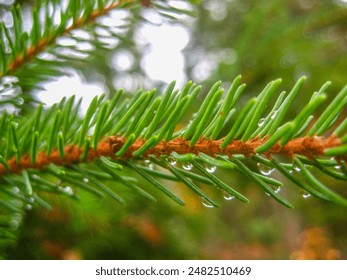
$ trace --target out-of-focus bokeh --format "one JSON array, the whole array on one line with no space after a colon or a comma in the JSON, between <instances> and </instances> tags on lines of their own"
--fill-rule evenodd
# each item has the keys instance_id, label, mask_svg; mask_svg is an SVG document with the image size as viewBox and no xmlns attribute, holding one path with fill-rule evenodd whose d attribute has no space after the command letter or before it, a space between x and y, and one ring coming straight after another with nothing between
<instances>
[{"instance_id":1,"label":"out-of-focus bokeh","mask_svg":"<svg viewBox=\"0 0 347 280\"><path fill-rule=\"evenodd\" d=\"M225 199L219 191L207 186L201 186L222 203L221 208L208 208L183 185L166 183L186 201L186 207L177 206L152 188L147 188L158 197L158 203L149 203L122 188L128 206L121 206L108 198L100 199L82 192L78 202L54 195L45 197L54 206L54 210L49 212L43 209L33 209L26 217L18 245L9 252L9 259L347 259L346 209L311 197L303 198L298 189L275 171L272 176L285 182L280 192L297 206L294 210L284 208L241 175L217 170L216 174L251 199L248 205L238 201ZM104 91L111 95L113 87L123 87L131 92L142 86L149 89L155 86L159 89L171 80L176 79L179 86L190 79L205 86L200 101L209 87L217 80L222 80L226 86L240 73L247 86L241 104L257 93L270 81L279 77L283 79L282 89L288 91L298 78L305 74L308 79L291 113L296 115L306 100L327 80L334 82L328 92L332 98L347 82L347 0L292 0L288 1L266 0L205 0L195 8L197 14L195 18L182 17L178 22L168 23L149 7L141 15L153 24L135 22L127 31L127 40L116 43L115 50L101 51L86 64L71 65L69 70L82 87L88 84L98 85L95 95ZM346 182L321 177L324 182L338 192L347 197ZM49 104L49 99L40 93L40 97ZM46 83L47 95L50 88L57 88ZM184 1L171 1L184 6ZM123 12L118 16L127 16L127 12Z\"/></svg>"}]
</instances>

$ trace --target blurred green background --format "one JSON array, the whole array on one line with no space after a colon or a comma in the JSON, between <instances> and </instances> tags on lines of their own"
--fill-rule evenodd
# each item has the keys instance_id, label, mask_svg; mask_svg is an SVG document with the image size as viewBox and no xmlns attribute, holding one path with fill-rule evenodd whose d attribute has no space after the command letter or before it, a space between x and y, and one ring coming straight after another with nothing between
<instances>
[{"instance_id":1,"label":"blurred green background","mask_svg":"<svg viewBox=\"0 0 347 280\"><path fill-rule=\"evenodd\" d=\"M124 208L108 198L100 199L81 192L81 200L76 202L63 197L46 195L46 199L52 203L54 210L50 212L35 208L27 214L17 246L9 251L8 259L347 259L346 209L314 198L304 199L296 187L274 171L273 176L285 182L281 193L297 207L293 210L284 208L239 174L228 173L217 170L217 174L229 184L242 191L252 201L247 205L234 200L228 201L216 190L201 186L222 203L222 208L207 208L185 186L168 184L187 202L185 207L178 206L150 188L158 199L158 203L150 203L124 190L123 195L128 203ZM247 86L240 104L256 94L271 80L279 77L283 79L282 89L288 91L300 76L306 75L308 79L292 112L294 116L313 93L327 80L334 82L328 92L332 98L347 82L347 1L337 0L292 0L288 1L266 0L206 0L194 8L197 13L196 18L185 18L173 24L185 29L189 36L189 42L183 51L185 78L204 85L205 91L217 80L224 80L226 87L239 73ZM86 64L71 65L84 80L102 83L107 93L112 86L122 87L125 76L129 91L132 86L161 87L165 82L150 78L142 62L146 54L136 42L140 21L134 21L126 36L128 40L122 42L112 51L101 50ZM109 56L126 49L133 62L125 69L117 69L107 61ZM322 177L324 182L338 192L347 197L346 182ZM113 181L112 186L118 188L118 184ZM171 67L163 61L163 67Z\"/></svg>"}]
</instances>

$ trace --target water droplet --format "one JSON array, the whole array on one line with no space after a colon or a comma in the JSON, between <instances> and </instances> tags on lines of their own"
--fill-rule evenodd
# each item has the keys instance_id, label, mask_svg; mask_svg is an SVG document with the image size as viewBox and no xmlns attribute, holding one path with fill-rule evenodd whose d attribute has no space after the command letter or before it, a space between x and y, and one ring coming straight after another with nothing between
<instances>
[{"instance_id":1,"label":"water droplet","mask_svg":"<svg viewBox=\"0 0 347 280\"><path fill-rule=\"evenodd\" d=\"M17 122L13 122L14 127L17 128L18 127L18 123Z\"/></svg>"},{"instance_id":2,"label":"water droplet","mask_svg":"<svg viewBox=\"0 0 347 280\"><path fill-rule=\"evenodd\" d=\"M205 167L206 171L210 173L214 173L216 171L217 167L215 166L209 166L209 165Z\"/></svg>"},{"instance_id":3,"label":"water droplet","mask_svg":"<svg viewBox=\"0 0 347 280\"><path fill-rule=\"evenodd\" d=\"M257 166L260 173L266 176L270 175L275 169L261 163L257 163Z\"/></svg>"},{"instance_id":4,"label":"water droplet","mask_svg":"<svg viewBox=\"0 0 347 280\"><path fill-rule=\"evenodd\" d=\"M272 185L270 186L271 188L274 192L274 193L278 194L281 190L281 187L280 186L276 186ZM264 193L268 196L269 196L271 195L267 192Z\"/></svg>"},{"instance_id":5,"label":"water droplet","mask_svg":"<svg viewBox=\"0 0 347 280\"><path fill-rule=\"evenodd\" d=\"M89 181L89 179L87 178L83 178L83 182L88 183Z\"/></svg>"},{"instance_id":6,"label":"water droplet","mask_svg":"<svg viewBox=\"0 0 347 280\"><path fill-rule=\"evenodd\" d=\"M24 104L24 99L19 97L20 98L15 99L15 104L19 106Z\"/></svg>"},{"instance_id":7,"label":"water droplet","mask_svg":"<svg viewBox=\"0 0 347 280\"><path fill-rule=\"evenodd\" d=\"M306 191L305 190L301 190L300 192L302 197L305 199L306 199L310 198L311 194L310 194Z\"/></svg>"},{"instance_id":8,"label":"water droplet","mask_svg":"<svg viewBox=\"0 0 347 280\"><path fill-rule=\"evenodd\" d=\"M305 169L309 170L313 168L313 166L308 164L306 164L304 165Z\"/></svg>"},{"instance_id":9,"label":"water droplet","mask_svg":"<svg viewBox=\"0 0 347 280\"><path fill-rule=\"evenodd\" d=\"M19 221L15 219L11 220L9 224L12 229L17 229L19 226Z\"/></svg>"},{"instance_id":10,"label":"water droplet","mask_svg":"<svg viewBox=\"0 0 347 280\"><path fill-rule=\"evenodd\" d=\"M271 119L274 119L277 115L278 111L276 110L272 112Z\"/></svg>"},{"instance_id":11,"label":"water droplet","mask_svg":"<svg viewBox=\"0 0 347 280\"><path fill-rule=\"evenodd\" d=\"M32 205L30 204L26 204L25 206L25 210L32 210Z\"/></svg>"},{"instance_id":12,"label":"water droplet","mask_svg":"<svg viewBox=\"0 0 347 280\"><path fill-rule=\"evenodd\" d=\"M224 190L221 191L224 199L229 201L234 199L235 197Z\"/></svg>"},{"instance_id":13,"label":"water droplet","mask_svg":"<svg viewBox=\"0 0 347 280\"><path fill-rule=\"evenodd\" d=\"M214 208L214 206L208 201L204 198L202 198L202 203L204 207L209 208Z\"/></svg>"},{"instance_id":14,"label":"water droplet","mask_svg":"<svg viewBox=\"0 0 347 280\"><path fill-rule=\"evenodd\" d=\"M66 194L73 195L73 190L70 186L66 186L68 187L63 188L63 190Z\"/></svg>"},{"instance_id":15,"label":"water droplet","mask_svg":"<svg viewBox=\"0 0 347 280\"><path fill-rule=\"evenodd\" d=\"M259 127L263 126L265 122L265 118L261 118L260 120L259 118L258 125Z\"/></svg>"},{"instance_id":16,"label":"water droplet","mask_svg":"<svg viewBox=\"0 0 347 280\"><path fill-rule=\"evenodd\" d=\"M338 170L342 168L342 166L340 165L336 165L334 168Z\"/></svg>"},{"instance_id":17,"label":"water droplet","mask_svg":"<svg viewBox=\"0 0 347 280\"><path fill-rule=\"evenodd\" d=\"M148 169L153 170L154 168L154 166L149 159L145 159L147 160L144 160L144 164L147 165Z\"/></svg>"},{"instance_id":18,"label":"water droplet","mask_svg":"<svg viewBox=\"0 0 347 280\"><path fill-rule=\"evenodd\" d=\"M31 197L29 198L28 199L28 203L34 203L35 202L35 198Z\"/></svg>"},{"instance_id":19,"label":"water droplet","mask_svg":"<svg viewBox=\"0 0 347 280\"><path fill-rule=\"evenodd\" d=\"M153 170L154 169L154 165L152 163L148 165L148 169Z\"/></svg>"},{"instance_id":20,"label":"water droplet","mask_svg":"<svg viewBox=\"0 0 347 280\"><path fill-rule=\"evenodd\" d=\"M167 159L170 165L175 166L176 164L177 163L175 158L171 156L169 156L168 159Z\"/></svg>"},{"instance_id":21,"label":"water droplet","mask_svg":"<svg viewBox=\"0 0 347 280\"><path fill-rule=\"evenodd\" d=\"M19 193L20 191L21 190L17 187L14 187L10 190L14 193Z\"/></svg>"},{"instance_id":22,"label":"water droplet","mask_svg":"<svg viewBox=\"0 0 347 280\"><path fill-rule=\"evenodd\" d=\"M280 192L281 191L281 187L279 186L271 186L274 191L276 194Z\"/></svg>"},{"instance_id":23,"label":"water droplet","mask_svg":"<svg viewBox=\"0 0 347 280\"><path fill-rule=\"evenodd\" d=\"M292 166L292 170L298 172L302 171L301 170L301 168L295 164L293 162Z\"/></svg>"},{"instance_id":24,"label":"water droplet","mask_svg":"<svg viewBox=\"0 0 347 280\"><path fill-rule=\"evenodd\" d=\"M192 169L193 167L193 165L191 163L187 162L182 165L183 169L184 169L188 171Z\"/></svg>"}]
</instances>

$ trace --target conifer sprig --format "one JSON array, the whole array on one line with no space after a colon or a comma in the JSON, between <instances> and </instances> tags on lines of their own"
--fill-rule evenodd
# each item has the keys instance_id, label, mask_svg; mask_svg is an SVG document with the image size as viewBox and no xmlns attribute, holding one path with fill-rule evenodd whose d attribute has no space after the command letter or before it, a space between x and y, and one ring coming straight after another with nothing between
<instances>
[{"instance_id":1,"label":"conifer sprig","mask_svg":"<svg viewBox=\"0 0 347 280\"><path fill-rule=\"evenodd\" d=\"M250 200L243 194L244 190L227 184L215 169L240 173L256 184L267 194L286 207L294 206L279 193L282 182L270 176L275 170L294 183L305 195L347 206L347 200L323 184L316 174L318 170L336 180L347 181L347 122L342 116L347 104L347 85L328 105L326 91L331 83L325 83L293 119L288 120L288 113L306 78L299 79L289 94L279 91L281 80L275 80L266 85L259 95L250 99L242 108L237 102L245 89L245 84L241 84L241 77L237 77L227 91L221 88L221 81L214 84L199 108L195 108L190 122L182 126L182 119L189 115L201 87L189 82L180 90L175 90L175 82L171 83L163 93L152 90L147 92L140 90L129 100L120 90L111 94L110 100L103 95L93 99L84 117L79 115L80 101L76 102L75 98L64 99L47 109L40 104L28 115L9 113L5 110L0 114L0 257L3 244L15 243L17 232L26 211L38 206L51 210L52 206L44 197L45 193L59 194L75 200L79 199L78 192L84 190L98 197L109 196L122 205L126 204L124 188L147 200L154 201L161 196L137 181L137 177L128 174L136 174L164 195L179 205L184 205L184 200L165 181L181 182L200 198L206 207L219 207L218 197L214 197L202 185L219 190L226 200L237 199L247 204ZM100 28L107 33L107 38L114 36L123 39L121 33L97 20L114 9L129 8L135 9L140 6L153 7L169 18L174 14L191 13L171 6L168 1L68 1L67 7L57 0L38 1L31 14L32 24L29 31L24 31L23 24L24 18L19 6L12 8L13 30L7 29L3 22L0 26L0 93L11 93L13 97L1 99L1 104L21 105L27 101L24 97L30 94L22 89L36 87L39 81L61 74L66 64L78 60L84 61L97 48L109 48L101 36L93 29ZM82 36L74 31L80 28L87 32ZM124 29L133 18L121 24ZM88 48L81 48L80 43L88 43ZM255 163L259 170L255 170L250 162ZM317 112L325 105L324 113Z\"/></svg>"},{"instance_id":2,"label":"conifer sprig","mask_svg":"<svg viewBox=\"0 0 347 280\"><path fill-rule=\"evenodd\" d=\"M166 2L162 3L134 0L86 1L78 0L68 1L66 5L60 1L39 0L35 2L30 18L25 17L20 5L13 6L11 12L13 27L9 28L2 21L0 25L0 79L12 75L19 78L19 85L25 89L35 87L40 82L65 73L68 64L75 64L81 61L88 61L97 49L112 49L117 45L115 41L126 41L129 46L130 40L126 36L126 31L133 25L135 16L140 21L147 21L138 11L142 7L156 9L159 13L172 19L176 15L184 13L191 14L191 12L176 8ZM115 10L128 12L128 17L117 18L110 15ZM30 24L30 31L26 30Z\"/></svg>"},{"instance_id":3,"label":"conifer sprig","mask_svg":"<svg viewBox=\"0 0 347 280\"><path fill-rule=\"evenodd\" d=\"M236 104L245 86L241 82L241 77L237 77L225 94L220 81L213 85L204 101L190 122L183 128L176 130L202 88L189 81L180 91L175 90L175 83L170 83L163 94L156 94L156 90L144 92L138 91L134 97L126 102L121 90L117 91L112 100L105 100L105 96L95 97L91 103L84 118L79 118L77 114L79 107L74 104L74 97L63 100L46 111L40 106L30 119L4 115L0 119L2 129L0 135L5 144L0 149L1 163L0 170L1 180L8 183L8 178L16 178L22 175L26 195L30 197L35 193L35 183L31 185L31 179L34 174L36 179L48 173L52 176L99 195L109 194L119 202L123 203L124 199L109 189L103 182L102 178L112 178L147 198L154 199L152 195L135 184L122 177L122 170L132 169L181 206L184 202L161 182L160 178L182 182L215 207L218 203L201 190L194 182L202 180L221 189L230 195L244 202L248 202L242 191L233 189L212 173L215 168L228 169L241 172L258 185L268 194L287 207L293 207L290 203L278 194L272 186L279 186L283 183L266 176L276 169L306 192L314 196L343 205L347 205L347 201L319 182L305 166L311 166L332 174L339 179L346 180L346 139L345 120L340 120L339 116L345 107L347 100L347 87L343 88L322 113L330 118L311 123L316 110L326 99L326 85L312 96L311 100L292 121L283 122L289 107L298 93L305 79L301 77L286 98L284 93L279 94L273 108L267 108L271 97L279 90L280 80L270 82L258 96L253 98L242 109ZM78 181L75 176L82 178L89 173L88 169L98 170L99 178L94 176L90 181L96 188L87 183ZM167 175L142 166L145 160L166 169ZM255 171L245 165L242 158L251 158L257 162L261 172ZM302 173L306 183L291 172L297 168L306 169ZM289 158L292 163L283 163L282 156ZM341 166L339 170L328 168L332 165ZM175 162L180 162L182 169L175 166ZM333 133L325 134L329 130ZM208 166L206 171L204 165Z\"/></svg>"},{"instance_id":4,"label":"conifer sprig","mask_svg":"<svg viewBox=\"0 0 347 280\"><path fill-rule=\"evenodd\" d=\"M48 47L56 43L56 39L67 34L76 29L94 22L97 18L106 14L111 10L130 4L135 1L100 1L96 2L90 1L70 1L68 6L64 9L59 1L55 1L51 7L47 1L43 2L39 1L38 6L34 7L31 18L32 24L31 32L29 33L23 30L23 17L21 9L19 5L12 7L12 17L14 26L12 35L3 22L0 28L0 33L4 41L1 41L0 48L1 58L0 62L1 68L0 77L12 74L26 63L37 57L37 55ZM61 21L57 24L52 21L56 16L60 16ZM10 51L8 56L6 52L7 46Z\"/></svg>"}]
</instances>

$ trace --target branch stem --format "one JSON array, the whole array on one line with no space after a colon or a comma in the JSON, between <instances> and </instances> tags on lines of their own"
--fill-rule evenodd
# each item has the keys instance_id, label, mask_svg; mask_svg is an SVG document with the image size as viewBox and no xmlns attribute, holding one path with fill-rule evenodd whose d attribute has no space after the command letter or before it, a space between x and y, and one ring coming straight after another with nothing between
<instances>
[{"instance_id":1,"label":"branch stem","mask_svg":"<svg viewBox=\"0 0 347 280\"><path fill-rule=\"evenodd\" d=\"M87 161L92 161L97 158L104 156L114 159L119 159L115 154L122 148L126 141L126 138L118 136L112 136L98 144L96 149L89 148L86 156L82 157L84 153L84 147L78 147L78 145L68 145L64 147L64 157L61 159L61 153L55 148L48 156L43 150L38 154L35 163L32 162L29 154L23 155L19 161L15 157L7 161L7 170L4 165L0 165L0 176L9 173L19 173L23 170L28 169L43 169L47 166L52 163L56 165L69 165L76 164ZM267 139L255 139L243 142L240 140L233 140L224 150L220 146L224 139L216 140L211 140L201 139L194 145L190 147L190 141L178 138L168 141L162 141L142 154L144 158L154 155L157 157L164 155L169 155L173 152L180 154L184 154L191 153L197 155L201 153L214 157L218 155L227 155L231 158L236 154L241 154L248 157L256 154L256 149L267 141ZM312 159L319 156L324 156L324 151L329 148L338 147L340 144L340 139L334 136L328 138L318 137L304 137L291 140L284 146L277 143L264 153L268 158L273 154L281 155L292 158L296 155L302 155ZM146 142L145 140L137 139L120 158L123 160L135 158L132 154L142 147ZM347 155L343 155L338 159L347 160Z\"/></svg>"}]
</instances>

